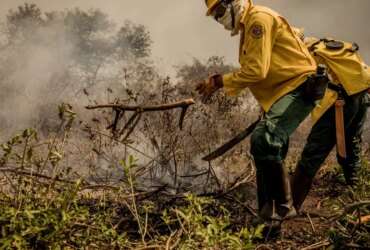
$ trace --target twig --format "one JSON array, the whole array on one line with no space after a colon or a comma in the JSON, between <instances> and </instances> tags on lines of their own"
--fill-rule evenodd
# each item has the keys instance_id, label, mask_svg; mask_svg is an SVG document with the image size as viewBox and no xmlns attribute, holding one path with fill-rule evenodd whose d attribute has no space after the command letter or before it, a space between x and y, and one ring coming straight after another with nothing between
<instances>
[{"instance_id":1,"label":"twig","mask_svg":"<svg viewBox=\"0 0 370 250\"><path fill-rule=\"evenodd\" d=\"M22 157L21 168L22 170L24 167L25 161L27 149L28 149L29 137L27 137L25 141L25 143Z\"/></svg>"},{"instance_id":2,"label":"twig","mask_svg":"<svg viewBox=\"0 0 370 250\"><path fill-rule=\"evenodd\" d=\"M121 141L126 141L133 132L134 130L141 118L142 113L141 111L137 111L130 119L122 130L120 134L124 134L122 133L127 129L129 129L127 133L125 135Z\"/></svg>"},{"instance_id":3,"label":"twig","mask_svg":"<svg viewBox=\"0 0 370 250\"><path fill-rule=\"evenodd\" d=\"M48 145L49 147L48 151L47 156L41 168L41 170L44 170L45 169L48 162L50 158L51 153L53 149L53 146L54 148L57 141L58 136L63 127L63 121L59 126L58 130L56 131L58 131L55 135L50 144Z\"/></svg>"},{"instance_id":4,"label":"twig","mask_svg":"<svg viewBox=\"0 0 370 250\"><path fill-rule=\"evenodd\" d=\"M178 177L185 178L195 178L205 175L209 173L208 169L207 171L202 172L197 174L187 175L181 175Z\"/></svg>"},{"instance_id":5,"label":"twig","mask_svg":"<svg viewBox=\"0 0 370 250\"><path fill-rule=\"evenodd\" d=\"M170 247L170 250L176 249L179 244L180 244L182 235L183 234L183 230L181 229L180 229L177 235L177 239L175 243Z\"/></svg>"},{"instance_id":6,"label":"twig","mask_svg":"<svg viewBox=\"0 0 370 250\"><path fill-rule=\"evenodd\" d=\"M349 213L355 210L360 207L365 206L366 206L370 205L370 200L365 200L367 201L362 201L351 204L344 207L344 211L339 215L335 215L331 218L331 222L332 221L338 220L344 217Z\"/></svg>"},{"instance_id":7,"label":"twig","mask_svg":"<svg viewBox=\"0 0 370 250\"><path fill-rule=\"evenodd\" d=\"M232 201L236 202L245 208L250 214L256 218L258 218L258 215L252 207L247 204L244 204L246 203L240 201L240 200L234 198L234 197L227 195L223 197L229 200L233 200Z\"/></svg>"},{"instance_id":8,"label":"twig","mask_svg":"<svg viewBox=\"0 0 370 250\"><path fill-rule=\"evenodd\" d=\"M307 247L300 249L303 250L312 250L322 248L322 247L330 245L332 243L328 240L324 240L324 241L319 242L311 245Z\"/></svg>"},{"instance_id":9,"label":"twig","mask_svg":"<svg viewBox=\"0 0 370 250\"><path fill-rule=\"evenodd\" d=\"M106 128L107 130L110 129L111 129L113 133L116 133L117 127L119 120L123 117L124 113L124 111L121 111L117 109L113 109L115 113L115 117L113 123Z\"/></svg>"},{"instance_id":10,"label":"twig","mask_svg":"<svg viewBox=\"0 0 370 250\"><path fill-rule=\"evenodd\" d=\"M156 162L160 164L160 162L154 158L143 152L130 145L115 138L109 135L103 133L99 131L94 129L90 129L90 131L100 135L108 138L116 142L117 142L126 146L132 150L138 153L139 153L147 158Z\"/></svg>"},{"instance_id":11,"label":"twig","mask_svg":"<svg viewBox=\"0 0 370 250\"><path fill-rule=\"evenodd\" d=\"M171 249L170 246L172 240L172 236L173 238L177 232L176 231L172 233L171 234L168 239L166 243L166 248L164 249L169 250Z\"/></svg>"},{"instance_id":12,"label":"twig","mask_svg":"<svg viewBox=\"0 0 370 250\"><path fill-rule=\"evenodd\" d=\"M306 215L308 218L310 222L313 232L314 233L316 233L316 230L312 220L309 213L306 213Z\"/></svg>"},{"instance_id":13,"label":"twig","mask_svg":"<svg viewBox=\"0 0 370 250\"><path fill-rule=\"evenodd\" d=\"M363 206L370 205L370 200L366 200L364 201L360 201L346 206L345 208L345 212L347 212L347 213L352 211L358 208Z\"/></svg>"},{"instance_id":14,"label":"twig","mask_svg":"<svg viewBox=\"0 0 370 250\"><path fill-rule=\"evenodd\" d=\"M14 192L18 192L18 188L13 182L9 176L4 172L3 175L4 173L4 175L7 180L7 181L10 185Z\"/></svg>"},{"instance_id":15,"label":"twig","mask_svg":"<svg viewBox=\"0 0 370 250\"><path fill-rule=\"evenodd\" d=\"M183 128L183 124L186 113L189 107L190 106L187 106L183 108L181 113L179 122L179 126L182 131Z\"/></svg>"},{"instance_id":16,"label":"twig","mask_svg":"<svg viewBox=\"0 0 370 250\"><path fill-rule=\"evenodd\" d=\"M255 250L262 249L267 249L271 250L275 249L271 247L273 246L266 244L262 244L258 245L255 249Z\"/></svg>"},{"instance_id":17,"label":"twig","mask_svg":"<svg viewBox=\"0 0 370 250\"><path fill-rule=\"evenodd\" d=\"M0 172L7 172L14 173L18 175L24 175L32 177L34 177L51 180L61 182L72 184L75 184L75 182L73 181L62 179L58 177L52 177L37 173L27 171L23 170L20 170L16 168L0 168Z\"/></svg>"},{"instance_id":18,"label":"twig","mask_svg":"<svg viewBox=\"0 0 370 250\"><path fill-rule=\"evenodd\" d=\"M175 209L172 210L175 212L177 219L177 220L179 223L181 227L181 230L187 233L188 235L189 231L186 230L184 225L180 217L179 216L179 210Z\"/></svg>"},{"instance_id":19,"label":"twig","mask_svg":"<svg viewBox=\"0 0 370 250\"><path fill-rule=\"evenodd\" d=\"M253 176L253 172L244 177L244 174L241 174L241 176L236 178L233 183L231 183L227 189L219 195L222 196L224 196L232 192L237 189L243 184L247 183L248 182L250 177ZM251 169L253 170L253 165ZM248 163L251 164L251 162Z\"/></svg>"},{"instance_id":20,"label":"twig","mask_svg":"<svg viewBox=\"0 0 370 250\"><path fill-rule=\"evenodd\" d=\"M365 249L365 247L355 243L349 243L345 245L347 246L345 247L348 247L350 249L357 249L355 248L360 249Z\"/></svg>"},{"instance_id":21,"label":"twig","mask_svg":"<svg viewBox=\"0 0 370 250\"><path fill-rule=\"evenodd\" d=\"M357 222L351 231L351 233L350 233L353 239L355 233L357 230L361 225L362 224L361 219L361 212L359 208L357 208L358 220L358 224Z\"/></svg>"},{"instance_id":22,"label":"twig","mask_svg":"<svg viewBox=\"0 0 370 250\"><path fill-rule=\"evenodd\" d=\"M310 211L301 210L303 211L299 214L306 215L304 214L309 214L311 218L321 218L327 220L331 218L332 217L325 214L317 212L312 211L308 212Z\"/></svg>"},{"instance_id":23,"label":"twig","mask_svg":"<svg viewBox=\"0 0 370 250\"><path fill-rule=\"evenodd\" d=\"M136 196L135 198L134 181L131 173L131 169L129 166L128 171L128 178L130 187L131 197L132 207L128 207L130 210L133 216L134 216L139 228L139 234L140 232L142 242L145 247L146 245L145 239L146 233L146 232L147 231L143 230L141 219L137 208Z\"/></svg>"},{"instance_id":24,"label":"twig","mask_svg":"<svg viewBox=\"0 0 370 250\"><path fill-rule=\"evenodd\" d=\"M207 178L206 185L207 185L211 174L213 176L219 188L221 188L221 184L211 163L211 161L208 162L209 167L208 169Z\"/></svg>"},{"instance_id":25,"label":"twig","mask_svg":"<svg viewBox=\"0 0 370 250\"><path fill-rule=\"evenodd\" d=\"M157 249L163 249L163 247L159 245L154 245L150 246L146 246L141 248L134 248L137 250L142 250Z\"/></svg>"},{"instance_id":26,"label":"twig","mask_svg":"<svg viewBox=\"0 0 370 250\"><path fill-rule=\"evenodd\" d=\"M176 150L172 149L172 153L174 164L174 172L175 170L174 177L174 186L177 187L178 170L176 155L175 151Z\"/></svg>"}]
</instances>

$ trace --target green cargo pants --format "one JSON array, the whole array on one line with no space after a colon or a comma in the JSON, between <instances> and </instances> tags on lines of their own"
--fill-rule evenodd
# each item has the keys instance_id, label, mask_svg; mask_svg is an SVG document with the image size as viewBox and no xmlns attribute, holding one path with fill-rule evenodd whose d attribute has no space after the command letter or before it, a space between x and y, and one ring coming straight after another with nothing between
<instances>
[{"instance_id":1,"label":"green cargo pants","mask_svg":"<svg viewBox=\"0 0 370 250\"><path fill-rule=\"evenodd\" d=\"M257 171L257 185L258 207L260 216L266 220L284 218L292 207L291 191L288 176L284 167L283 162L286 157L288 150L290 136L314 108L314 104L306 101L304 97L303 85L300 87L278 100L265 115L254 131L251 137L251 154L253 155Z\"/></svg>"},{"instance_id":2,"label":"green cargo pants","mask_svg":"<svg viewBox=\"0 0 370 250\"><path fill-rule=\"evenodd\" d=\"M314 107L313 103L310 103L304 100L303 88L301 87L286 95L276 102L267 113L255 129L251 137L251 153L256 161L265 160L277 162L282 162L286 157L288 149L290 135L294 132L301 123L310 113Z\"/></svg>"},{"instance_id":3,"label":"green cargo pants","mask_svg":"<svg viewBox=\"0 0 370 250\"><path fill-rule=\"evenodd\" d=\"M364 92L345 98L346 103L344 107L345 131L347 157L345 160L337 154L338 163L341 165L347 184L351 185L356 182L356 172L361 166L361 138L368 108L370 105L370 97L367 93ZM297 167L310 178L314 177L318 170L336 144L335 119L335 107L331 107L319 120L312 129Z\"/></svg>"}]
</instances>

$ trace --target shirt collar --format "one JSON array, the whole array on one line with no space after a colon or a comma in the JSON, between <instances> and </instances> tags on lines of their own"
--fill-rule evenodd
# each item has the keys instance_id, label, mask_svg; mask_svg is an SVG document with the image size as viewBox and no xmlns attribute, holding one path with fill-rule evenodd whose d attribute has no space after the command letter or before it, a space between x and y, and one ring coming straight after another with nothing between
<instances>
[{"instance_id":1,"label":"shirt collar","mask_svg":"<svg viewBox=\"0 0 370 250\"><path fill-rule=\"evenodd\" d=\"M252 0L249 0L247 1L249 6L248 5L248 9L245 10L242 17L240 21L240 23L242 26L245 22L246 24L246 22L250 15L249 14L254 5Z\"/></svg>"}]
</instances>

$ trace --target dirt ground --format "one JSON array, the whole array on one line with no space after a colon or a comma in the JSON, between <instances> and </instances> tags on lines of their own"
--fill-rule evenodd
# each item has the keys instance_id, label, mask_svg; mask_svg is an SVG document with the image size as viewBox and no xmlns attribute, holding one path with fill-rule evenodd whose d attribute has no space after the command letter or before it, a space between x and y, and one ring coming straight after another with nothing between
<instances>
[{"instance_id":1,"label":"dirt ground","mask_svg":"<svg viewBox=\"0 0 370 250\"><path fill-rule=\"evenodd\" d=\"M336 213L333 210L331 202L337 198L347 187L335 177L326 175L315 178L312 188L298 216L283 223L281 237L273 240L267 240L257 246L257 249L300 249L304 250L315 249L327 249L331 243L328 240L328 232L335 222L331 220L331 216ZM251 212L247 216L246 223L250 223L253 217L252 213L257 211L256 196L256 187L254 183L246 183L239 186L232 195L235 199L238 195Z\"/></svg>"},{"instance_id":2,"label":"dirt ground","mask_svg":"<svg viewBox=\"0 0 370 250\"><path fill-rule=\"evenodd\" d=\"M335 222L330 219L334 212L329 204L334 199L338 198L339 194L347 188L343 183L337 182L334 180L329 181L324 177L320 177L315 179L313 186L307 198L304 203L299 215L295 218L289 220L283 223L282 233L281 238L276 240L271 240L257 246L257 249L298 249L302 250L321 249L328 249L331 244L328 238L328 232ZM345 249L359 249L349 247Z\"/></svg>"}]
</instances>

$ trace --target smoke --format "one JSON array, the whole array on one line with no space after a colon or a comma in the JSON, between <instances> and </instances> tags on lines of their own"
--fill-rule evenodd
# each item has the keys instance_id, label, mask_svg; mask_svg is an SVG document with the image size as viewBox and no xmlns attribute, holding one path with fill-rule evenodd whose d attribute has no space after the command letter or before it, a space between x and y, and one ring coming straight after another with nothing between
<instances>
[{"instance_id":1,"label":"smoke","mask_svg":"<svg viewBox=\"0 0 370 250\"><path fill-rule=\"evenodd\" d=\"M123 26L116 27L104 13L98 10L91 10L85 11L78 9L66 10L62 12L43 13L34 5L25 5L16 12L10 12L7 21L0 32L3 42L0 52L0 121L1 136L12 134L17 130L27 127L36 127L47 133L55 129L58 121L57 116L58 111L57 106L62 102L76 104L80 108L92 101L99 98L104 98L104 102L112 101L116 96L111 98L107 97L108 87L111 93L120 86L122 92L123 78L132 80L140 74L141 79L150 74L150 65L143 62L150 54L150 47L151 41L148 33L144 27L126 21ZM127 76L129 69L131 74L131 78Z\"/></svg>"},{"instance_id":2,"label":"smoke","mask_svg":"<svg viewBox=\"0 0 370 250\"><path fill-rule=\"evenodd\" d=\"M231 63L237 64L238 39L230 39L229 34L224 31L222 27L218 25L209 18L205 17L205 8L203 0L182 0L178 1L168 0L155 1L141 0L109 0L105 1L95 0L66 0L62 1L32 0L39 6L47 11L78 7L84 9L97 8L108 14L116 23L121 23L126 19L145 25L151 33L154 41L153 48L153 53L157 60L157 64L164 70L171 71L172 65L191 61L194 56L198 58L207 58L214 55L223 56ZM308 35L312 35L320 37L328 36L350 41L355 41L360 45L362 53L366 61L370 64L370 31L368 33L370 1L366 0L349 1L345 0L313 0L309 1L301 0L254 0L255 4L265 5L276 10L288 19L292 25L305 28ZM0 16L4 16L9 8L15 8L25 0L1 0Z\"/></svg>"},{"instance_id":3,"label":"smoke","mask_svg":"<svg viewBox=\"0 0 370 250\"><path fill-rule=\"evenodd\" d=\"M42 113L46 111L45 107L51 104L55 104L60 101L63 81L66 77L66 71L71 61L72 49L71 44L67 42L65 31L62 23L53 23L53 25L42 27L27 27L33 30L32 39L26 39L21 45L15 44L10 44L7 48L8 51L3 51L2 55L7 54L7 61L3 62L6 72L2 72L3 78L5 74L7 76L2 82L1 104L0 115L3 121L1 127L12 131L29 126L36 127L41 121ZM55 105L55 114L57 109Z\"/></svg>"}]
</instances>

